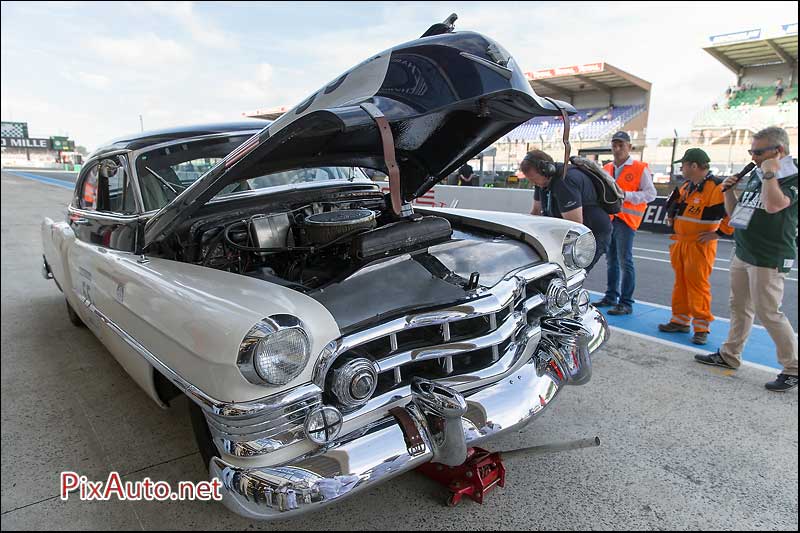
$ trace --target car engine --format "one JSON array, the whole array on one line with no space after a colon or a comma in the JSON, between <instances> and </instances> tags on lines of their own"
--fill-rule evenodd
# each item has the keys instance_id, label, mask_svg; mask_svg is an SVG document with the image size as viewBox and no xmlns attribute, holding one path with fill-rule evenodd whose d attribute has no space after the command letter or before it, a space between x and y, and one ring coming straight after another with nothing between
<instances>
[{"instance_id":1,"label":"car engine","mask_svg":"<svg viewBox=\"0 0 800 533\"><path fill-rule=\"evenodd\" d=\"M256 214L201 231L199 264L255 277L305 292L323 287L347 276L372 261L424 249L449 240L453 232L449 221L441 217L416 215L402 219L391 218L379 209L346 203L334 204L313 203L292 210L275 213Z\"/></svg>"}]
</instances>

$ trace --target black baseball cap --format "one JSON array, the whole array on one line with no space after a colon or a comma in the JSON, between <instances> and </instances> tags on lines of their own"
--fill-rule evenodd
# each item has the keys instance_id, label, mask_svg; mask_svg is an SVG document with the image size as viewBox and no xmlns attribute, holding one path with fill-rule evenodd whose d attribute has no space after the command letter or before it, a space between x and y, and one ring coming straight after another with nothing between
<instances>
[{"instance_id":1,"label":"black baseball cap","mask_svg":"<svg viewBox=\"0 0 800 533\"><path fill-rule=\"evenodd\" d=\"M629 135L624 131L618 131L612 136L611 141L619 140L622 141L629 143L631 142L631 139Z\"/></svg>"}]
</instances>

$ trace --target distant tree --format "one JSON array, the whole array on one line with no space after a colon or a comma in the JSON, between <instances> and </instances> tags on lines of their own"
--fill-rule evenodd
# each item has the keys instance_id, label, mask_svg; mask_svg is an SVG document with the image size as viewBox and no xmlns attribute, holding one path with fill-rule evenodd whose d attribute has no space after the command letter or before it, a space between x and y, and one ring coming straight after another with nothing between
<instances>
[{"instance_id":1,"label":"distant tree","mask_svg":"<svg viewBox=\"0 0 800 533\"><path fill-rule=\"evenodd\" d=\"M88 151L86 147L80 145L75 147L75 151L84 156L88 155Z\"/></svg>"}]
</instances>

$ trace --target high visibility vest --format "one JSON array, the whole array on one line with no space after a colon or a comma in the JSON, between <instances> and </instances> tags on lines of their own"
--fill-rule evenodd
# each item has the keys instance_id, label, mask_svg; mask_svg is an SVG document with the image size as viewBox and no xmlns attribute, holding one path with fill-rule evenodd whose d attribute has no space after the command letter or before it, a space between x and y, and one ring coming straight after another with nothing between
<instances>
[{"instance_id":1,"label":"high visibility vest","mask_svg":"<svg viewBox=\"0 0 800 533\"><path fill-rule=\"evenodd\" d=\"M644 171L648 164L640 161L633 161L631 165L627 165L623 166L620 174L616 181L623 191L630 192L635 192L639 190L641 179ZM644 217L647 207L646 203L635 204L625 199L620 213L611 216L617 217L634 230L638 229ZM609 162L604 168L611 176L615 176L615 170L613 162Z\"/></svg>"}]
</instances>

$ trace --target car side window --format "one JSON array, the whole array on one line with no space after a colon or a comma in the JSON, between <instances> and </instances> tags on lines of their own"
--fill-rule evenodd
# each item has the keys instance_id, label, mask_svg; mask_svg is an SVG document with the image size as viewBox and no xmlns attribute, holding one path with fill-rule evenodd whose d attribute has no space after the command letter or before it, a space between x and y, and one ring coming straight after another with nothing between
<instances>
[{"instance_id":1,"label":"car side window","mask_svg":"<svg viewBox=\"0 0 800 533\"><path fill-rule=\"evenodd\" d=\"M104 205L100 204L104 211L123 214L131 214L135 213L135 205L131 181L125 168L120 161L104 160L99 164L99 174L101 187L107 187L107 201Z\"/></svg>"},{"instance_id":2,"label":"car side window","mask_svg":"<svg viewBox=\"0 0 800 533\"><path fill-rule=\"evenodd\" d=\"M85 175L79 189L75 204L79 208L84 210L120 214L136 214L136 207L133 189L130 177L122 160L116 157L112 157L101 160L90 168Z\"/></svg>"},{"instance_id":3,"label":"car side window","mask_svg":"<svg viewBox=\"0 0 800 533\"><path fill-rule=\"evenodd\" d=\"M88 210L92 211L96 210L97 204L98 167L95 164L88 172L80 188L77 199L77 207L84 210Z\"/></svg>"}]
</instances>

